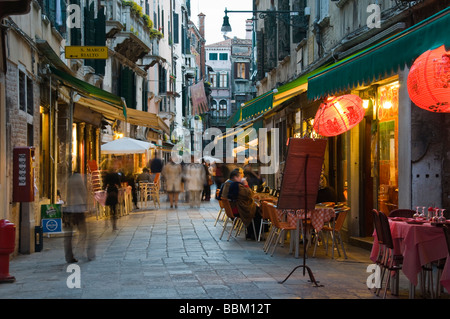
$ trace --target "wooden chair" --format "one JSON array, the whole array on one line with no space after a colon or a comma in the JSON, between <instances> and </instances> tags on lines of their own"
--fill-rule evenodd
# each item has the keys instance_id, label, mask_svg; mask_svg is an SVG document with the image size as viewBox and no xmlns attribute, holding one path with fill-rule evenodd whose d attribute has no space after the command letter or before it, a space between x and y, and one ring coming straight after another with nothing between
<instances>
[{"instance_id":1,"label":"wooden chair","mask_svg":"<svg viewBox=\"0 0 450 319\"><path fill-rule=\"evenodd\" d=\"M394 209L396 210L392 210L389 214L389 217L398 217L413 218L413 216L415 213L415 211L410 209Z\"/></svg>"},{"instance_id":2,"label":"wooden chair","mask_svg":"<svg viewBox=\"0 0 450 319\"><path fill-rule=\"evenodd\" d=\"M230 202L228 199L222 199L222 204L224 208L227 218L224 223L222 232L220 238L221 239L226 229L228 222L231 221L232 223L231 228L230 228L227 240L229 241L233 231L234 230L236 229L236 236L238 235L239 227L241 226L242 222L242 221L238 216L234 216Z\"/></svg>"},{"instance_id":3,"label":"wooden chair","mask_svg":"<svg viewBox=\"0 0 450 319\"><path fill-rule=\"evenodd\" d=\"M154 181L152 183L148 183L147 188L147 196L151 198L153 200L154 204L154 206L158 205L158 208L160 208L160 195L159 197L160 189L160 173L157 173L156 172Z\"/></svg>"},{"instance_id":4,"label":"wooden chair","mask_svg":"<svg viewBox=\"0 0 450 319\"><path fill-rule=\"evenodd\" d=\"M391 292L394 296L398 294L400 270L402 269L403 257L402 255L395 255L393 241L388 219L386 215L382 212L378 212L378 217L379 217L382 235L382 242L385 247L385 252L384 257L381 263L382 268L381 279L380 281L382 284L384 275L387 270L387 277L386 281L384 294L383 298L386 298L387 290L392 277L395 281L394 286Z\"/></svg>"},{"instance_id":5,"label":"wooden chair","mask_svg":"<svg viewBox=\"0 0 450 319\"><path fill-rule=\"evenodd\" d=\"M348 212L351 209L348 207L344 207L339 210L336 210L337 216L332 222L331 226L324 225L320 232L319 231L318 237L319 237L325 233L326 233L326 241L324 241L326 249L326 254L328 254L328 234L330 234L332 239L332 259L334 259L334 250L335 244L337 249L339 257L341 256L339 248L340 243L345 259L348 259L345 249L343 241L340 233L342 228ZM316 249L318 245L318 238L317 238L315 242L314 252L313 253L313 257L315 257ZM323 240L323 235L322 238Z\"/></svg>"},{"instance_id":6,"label":"wooden chair","mask_svg":"<svg viewBox=\"0 0 450 319\"><path fill-rule=\"evenodd\" d=\"M261 223L258 237L258 241L262 240L261 239L261 236L263 231L264 225L269 225L270 227L271 223L269 213L266 205L267 201L263 200L261 200L261 206L260 204L261 212Z\"/></svg>"},{"instance_id":7,"label":"wooden chair","mask_svg":"<svg viewBox=\"0 0 450 319\"><path fill-rule=\"evenodd\" d=\"M287 222L280 221L280 220L277 214L275 204L268 202L266 203L269 216L271 221L273 229L274 227L273 233L270 239L268 238L269 241L268 246L266 253L268 252L273 241L273 247L271 255L272 257L280 240L280 238L283 239L282 244L284 241L284 235L286 231L296 231L296 227ZM291 251L292 251L294 236L291 236Z\"/></svg>"}]
</instances>

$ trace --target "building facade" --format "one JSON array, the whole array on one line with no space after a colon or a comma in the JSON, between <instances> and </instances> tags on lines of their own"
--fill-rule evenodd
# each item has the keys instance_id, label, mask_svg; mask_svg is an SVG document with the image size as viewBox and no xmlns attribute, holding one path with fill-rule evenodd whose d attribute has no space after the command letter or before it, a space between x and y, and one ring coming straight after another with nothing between
<instances>
[{"instance_id":1,"label":"building facade","mask_svg":"<svg viewBox=\"0 0 450 319\"><path fill-rule=\"evenodd\" d=\"M330 96L352 94L363 98L366 114L362 122L351 130L337 136L328 138L323 169L324 176L337 193L337 200L347 202L351 208L344 227L350 237L372 236L373 228L370 213L375 208L387 214L395 208L410 208L434 206L448 208L448 183L444 180L448 173L445 164L449 160L444 145L448 138L447 124L449 116L424 111L414 105L409 98L406 81L412 62L422 53L438 45L450 45L443 33L434 31L444 27L448 18L447 3L435 1L351 1L256 0L254 10L290 10L298 12L289 23L280 15L273 13L255 21L257 60L257 98L245 103L233 118L234 126L245 126L262 117L264 127L278 129L278 147L281 163L278 173L265 176L268 186L280 188L287 140L291 137L318 137L313 129L315 116L320 104ZM266 94L271 98L269 108L261 102ZM442 132L437 139L436 131Z\"/></svg>"},{"instance_id":2,"label":"building facade","mask_svg":"<svg viewBox=\"0 0 450 319\"><path fill-rule=\"evenodd\" d=\"M157 153L167 159L178 136L174 134L175 128L183 126L182 90L191 83L185 81L185 38L190 18L190 1L172 0L125 1L119 0L96 1L88 0L32 0L11 2L0 1L2 10L0 96L0 168L2 216L17 225L16 240L16 253L32 253L35 248L35 226L41 226L41 206L56 203L59 193L63 201L68 191L66 181L73 172L89 175L91 171L102 167L106 160L101 151L103 143L125 136L154 143ZM30 151L30 197L25 200L16 199L15 150L24 148ZM92 55L68 54L68 47L84 54L88 48L100 48L105 55L99 59ZM135 167L145 166L149 159L140 154ZM198 62L195 58L190 68L199 69Z\"/></svg>"}]
</instances>

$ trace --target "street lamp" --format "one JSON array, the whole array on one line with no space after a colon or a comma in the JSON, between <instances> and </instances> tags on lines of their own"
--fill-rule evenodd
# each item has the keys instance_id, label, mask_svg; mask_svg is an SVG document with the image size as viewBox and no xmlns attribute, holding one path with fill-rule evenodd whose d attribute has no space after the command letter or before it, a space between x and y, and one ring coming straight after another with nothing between
<instances>
[{"instance_id":1,"label":"street lamp","mask_svg":"<svg viewBox=\"0 0 450 319\"><path fill-rule=\"evenodd\" d=\"M259 14L259 18L265 19L271 16L285 21L287 23L292 26L306 29L304 22L299 24L292 21L296 17L301 17L302 12L304 16L304 11L302 10L291 11L287 10L275 10L275 9L263 11L254 10L252 11L232 10L228 10L225 7L225 15L223 19L223 23L221 31L225 33L232 31L229 21L228 13L252 13L254 18L256 14ZM286 17L288 14L290 18L286 19Z\"/></svg>"}]
</instances>

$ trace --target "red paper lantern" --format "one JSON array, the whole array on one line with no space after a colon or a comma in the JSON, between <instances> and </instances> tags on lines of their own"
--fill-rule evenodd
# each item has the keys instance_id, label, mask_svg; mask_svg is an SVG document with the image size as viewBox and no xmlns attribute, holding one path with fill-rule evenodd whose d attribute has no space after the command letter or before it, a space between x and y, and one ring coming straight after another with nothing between
<instances>
[{"instance_id":1,"label":"red paper lantern","mask_svg":"<svg viewBox=\"0 0 450 319\"><path fill-rule=\"evenodd\" d=\"M365 110L363 107L363 102L361 98L355 95L345 95L337 97L331 97L321 104L316 114L314 122L314 129L319 135L326 136L335 136L343 133L349 130L361 122L365 114Z\"/></svg>"},{"instance_id":2,"label":"red paper lantern","mask_svg":"<svg viewBox=\"0 0 450 319\"><path fill-rule=\"evenodd\" d=\"M423 109L434 112L450 113L450 51L445 51L445 45L433 50L428 50L417 58L411 68L407 80L407 86L410 98L414 104Z\"/></svg>"}]
</instances>

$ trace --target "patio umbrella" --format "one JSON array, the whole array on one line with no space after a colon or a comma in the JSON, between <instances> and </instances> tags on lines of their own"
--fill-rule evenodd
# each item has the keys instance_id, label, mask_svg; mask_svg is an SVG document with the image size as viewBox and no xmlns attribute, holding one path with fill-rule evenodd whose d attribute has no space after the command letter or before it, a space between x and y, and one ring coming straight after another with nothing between
<instances>
[{"instance_id":1,"label":"patio umbrella","mask_svg":"<svg viewBox=\"0 0 450 319\"><path fill-rule=\"evenodd\" d=\"M123 154L140 154L145 153L151 148L157 148L151 143L134 139L132 138L125 137L106 143L101 146L101 154L114 154L118 155Z\"/></svg>"},{"instance_id":2,"label":"patio umbrella","mask_svg":"<svg viewBox=\"0 0 450 319\"><path fill-rule=\"evenodd\" d=\"M214 163L223 163L223 161L217 158L210 156L206 156L202 157L205 162Z\"/></svg>"}]
</instances>

